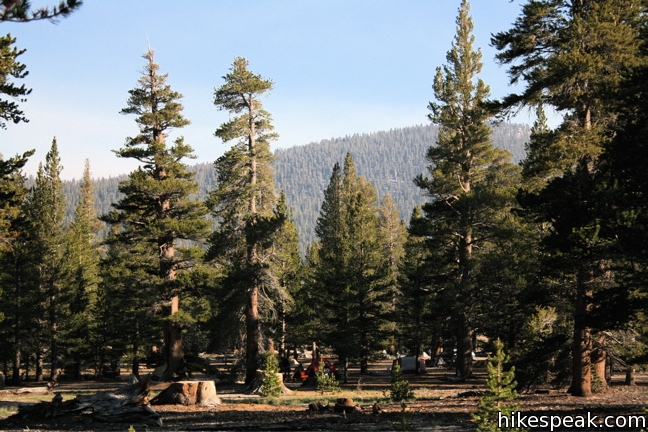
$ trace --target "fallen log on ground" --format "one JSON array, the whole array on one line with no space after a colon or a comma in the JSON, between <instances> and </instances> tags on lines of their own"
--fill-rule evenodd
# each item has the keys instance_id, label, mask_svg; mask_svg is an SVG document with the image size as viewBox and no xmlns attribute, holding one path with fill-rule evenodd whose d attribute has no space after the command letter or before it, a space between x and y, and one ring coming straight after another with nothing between
<instances>
[{"instance_id":1,"label":"fallen log on ground","mask_svg":"<svg viewBox=\"0 0 648 432\"><path fill-rule=\"evenodd\" d=\"M46 394L51 392L51 388L45 386L41 386L39 387L27 387L16 389L10 391L14 394Z\"/></svg>"},{"instance_id":2,"label":"fallen log on ground","mask_svg":"<svg viewBox=\"0 0 648 432\"><path fill-rule=\"evenodd\" d=\"M41 402L37 404L21 404L17 413L6 420L11 422L47 420L56 418L81 416L85 421L91 421L113 423L141 423L156 426L162 426L160 415L149 406L148 395L150 391L150 376L145 381L127 385L112 392L99 392L93 395L85 396L80 395L70 401L63 401L59 392L51 402Z\"/></svg>"}]
</instances>

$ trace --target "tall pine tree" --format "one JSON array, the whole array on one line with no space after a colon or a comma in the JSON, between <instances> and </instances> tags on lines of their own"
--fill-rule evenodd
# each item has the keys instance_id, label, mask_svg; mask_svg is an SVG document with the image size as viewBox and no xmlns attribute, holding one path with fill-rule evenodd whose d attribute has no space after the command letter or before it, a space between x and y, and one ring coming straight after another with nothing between
<instances>
[{"instance_id":1,"label":"tall pine tree","mask_svg":"<svg viewBox=\"0 0 648 432\"><path fill-rule=\"evenodd\" d=\"M262 300L268 300L267 307L271 304L270 300L285 297L284 293L268 261L273 252L274 235L284 223L284 216L278 216L274 211L277 200L271 163L273 158L269 148L270 142L278 137L272 132L271 115L264 109L260 98L274 86L272 82L248 70L248 60L236 57L229 73L224 76L225 83L214 91L214 105L235 115L216 130L215 135L224 142L234 141L233 146L215 162L217 181L216 189L210 193L209 205L219 225L210 240L210 255L226 273L226 285L232 287L231 298L237 303L244 302L245 326L245 351L246 383L251 383L256 374L262 342L259 307Z\"/></svg>"},{"instance_id":2,"label":"tall pine tree","mask_svg":"<svg viewBox=\"0 0 648 432\"><path fill-rule=\"evenodd\" d=\"M315 285L309 289L316 291L319 311L326 319L323 331L326 343L334 348L344 368L344 381L348 379L349 362L357 360L360 364L361 373L367 373L369 357L382 346L386 335L386 320L392 296L388 277L389 273L382 247L386 240L381 234L375 188L363 177L358 176L352 156L347 153L342 170L336 163L327 187L316 227L316 233L320 241L317 265L315 269Z\"/></svg>"},{"instance_id":3,"label":"tall pine tree","mask_svg":"<svg viewBox=\"0 0 648 432\"><path fill-rule=\"evenodd\" d=\"M30 352L30 337L36 317L32 313L33 303L33 292L31 288L36 285L33 279L34 274L29 264L32 260L31 249L28 248L30 225L25 213L26 198L28 190L25 185L25 179L21 172L20 168L16 167L2 179L0 184L3 196L7 197L3 208L4 236L0 250L0 284L3 288L0 293L0 341L0 348L4 354L3 359L6 363L10 361L13 363L12 382L18 385L20 377L20 371L24 360ZM4 314L5 321L1 320Z\"/></svg>"},{"instance_id":4,"label":"tall pine tree","mask_svg":"<svg viewBox=\"0 0 648 432\"><path fill-rule=\"evenodd\" d=\"M397 206L391 195L387 194L380 203L379 216L381 235L383 239L382 249L387 267L387 283L391 292L391 308L392 312L396 311L397 298L400 294L399 283L400 263L404 254L403 246L407 236L407 230L403 220L400 219ZM388 325L388 330L391 334L390 351L394 352L395 346L397 345L398 333L395 320L391 320Z\"/></svg>"},{"instance_id":5,"label":"tall pine tree","mask_svg":"<svg viewBox=\"0 0 648 432\"><path fill-rule=\"evenodd\" d=\"M63 184L60 176L62 168L60 161L56 139L54 139L50 150L46 156L44 165L40 163L34 185L29 197L26 211L29 222L29 240L27 244L31 258L29 265L33 274L31 290L34 303L33 314L41 317L35 330L35 352L37 360L37 380L42 378L42 368L43 356L48 348L51 371L50 380L55 382L58 377L61 340L61 331L65 329L65 322L69 317L67 306L70 298L70 292L67 280L67 261L64 253L67 248L66 228L64 223L65 211L65 197L63 193Z\"/></svg>"},{"instance_id":6,"label":"tall pine tree","mask_svg":"<svg viewBox=\"0 0 648 432\"><path fill-rule=\"evenodd\" d=\"M607 324L599 321L595 327L592 313L600 302L596 297L610 297L604 292L614 285L607 250L614 235L606 221L608 217L602 211L604 201L598 192L601 176L599 157L618 126L619 103L624 81L643 60L639 54L641 21L644 17L642 2L635 0L585 0L574 2L552 1L530 1L523 5L522 13L510 30L496 34L491 41L499 51L497 58L503 64L508 64L511 83L526 81L523 91L506 97L501 104L507 111L521 106L548 105L565 114L559 128L534 148L525 164L524 176L540 178L543 182L541 189L520 194L521 205L540 222L552 227L542 243L562 273L560 279L571 302L574 323L572 355L573 359L571 394L579 396L591 396L592 366L601 374L605 369L605 352L594 348L593 340L602 336Z\"/></svg>"},{"instance_id":7,"label":"tall pine tree","mask_svg":"<svg viewBox=\"0 0 648 432\"><path fill-rule=\"evenodd\" d=\"M180 309L180 295L184 288L177 282L177 273L189 269L200 259L201 249L197 247L180 247L179 241L199 241L207 236L208 223L204 218L207 212L203 204L191 197L199 190L182 159L193 158L193 149L179 136L172 145L167 144L168 133L173 129L183 127L190 123L182 115L181 95L169 87L166 74L159 74L159 66L154 60L154 53L150 48L144 56L146 63L137 87L129 91L130 96L122 114L135 114L140 133L134 137L127 138L124 147L116 152L119 157L131 158L143 164L120 184L119 190L124 196L102 220L121 228L113 240L136 247L140 243L149 244L156 254L156 268L153 274L163 316L164 352L167 368L167 375L170 380L180 366L183 358L182 330L183 326L181 316L177 314Z\"/></svg>"},{"instance_id":8,"label":"tall pine tree","mask_svg":"<svg viewBox=\"0 0 648 432\"><path fill-rule=\"evenodd\" d=\"M429 334L438 335L440 331L439 320L435 320L430 312L431 301L434 299L430 276L430 252L426 244L425 227L421 206L416 206L411 215L408 233L404 248L404 255L399 265L399 281L400 292L396 299L396 316L394 321L399 324L401 331L401 341L403 346L413 353L416 359L416 372L419 373L419 362L422 346L428 341ZM422 228L424 233L418 233Z\"/></svg>"},{"instance_id":9,"label":"tall pine tree","mask_svg":"<svg viewBox=\"0 0 648 432\"><path fill-rule=\"evenodd\" d=\"M72 290L69 307L71 315L71 320L65 343L68 357L72 367L70 371L75 379L80 379L83 363L92 361L93 348L92 331L94 327L93 316L90 312L96 302L97 289L99 281L99 265L100 253L97 233L104 226L97 217L94 202L94 190L90 172L89 160L86 160L83 178L81 184L81 195L75 211L75 217L70 227L67 258L70 262L70 271L69 284Z\"/></svg>"},{"instance_id":10,"label":"tall pine tree","mask_svg":"<svg viewBox=\"0 0 648 432\"><path fill-rule=\"evenodd\" d=\"M482 69L481 52L474 49L473 25L467 0L462 0L457 19L457 33L446 57L448 64L437 69L433 89L437 101L429 104L431 121L440 126L436 145L429 148L426 158L431 164L428 169L431 177L418 176L414 182L427 193L431 201L423 206L424 216L428 223L430 246L440 265L437 277L442 281L438 286L450 304L457 349L457 372L462 378L472 373L473 334L476 323L474 297L479 281L475 279L479 252L477 248L486 243L511 203L505 190L510 187L510 174L516 172L515 166L510 163L511 154L493 146L489 137L491 131L487 122L492 113L483 106L490 90L478 76Z\"/></svg>"},{"instance_id":11,"label":"tall pine tree","mask_svg":"<svg viewBox=\"0 0 648 432\"><path fill-rule=\"evenodd\" d=\"M273 322L277 323L275 334L278 335L275 339L279 341L280 355L286 357L288 352L287 341L288 326L294 311L294 298L298 294L301 283L301 272L302 264L299 249L299 239L296 225L292 216L292 211L286 202L286 195L282 190L275 211L276 218L285 221L276 233L273 242L274 252L271 258L271 266L280 286L280 294L275 302L277 313Z\"/></svg>"}]
</instances>

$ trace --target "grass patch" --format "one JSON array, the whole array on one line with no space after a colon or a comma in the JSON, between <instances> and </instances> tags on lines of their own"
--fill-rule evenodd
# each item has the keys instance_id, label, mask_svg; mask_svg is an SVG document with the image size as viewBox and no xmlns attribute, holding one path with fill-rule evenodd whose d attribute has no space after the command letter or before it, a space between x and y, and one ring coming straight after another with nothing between
<instances>
[{"instance_id":1,"label":"grass patch","mask_svg":"<svg viewBox=\"0 0 648 432\"><path fill-rule=\"evenodd\" d=\"M16 402L0 402L0 419L4 419L14 414L18 411L18 403Z\"/></svg>"},{"instance_id":2,"label":"grass patch","mask_svg":"<svg viewBox=\"0 0 648 432\"><path fill-rule=\"evenodd\" d=\"M388 398L386 399L383 393L379 391L344 391L337 393L328 395L314 394L316 393L306 394L299 394L287 395L275 398L253 397L229 397L220 393L219 396L224 403L237 404L260 404L289 406L306 405L313 403L320 402L326 405L328 403L334 404L338 398L348 398L353 399L356 403L365 405L377 402L382 403L389 402Z\"/></svg>"},{"instance_id":3,"label":"grass patch","mask_svg":"<svg viewBox=\"0 0 648 432\"><path fill-rule=\"evenodd\" d=\"M17 413L19 404L36 403L44 401L50 402L54 396L54 394L31 394L29 393L16 395L12 393L5 393L0 396L0 419L4 419L16 413ZM82 393L89 394L93 394L97 392L76 392L74 393L61 393L63 397L63 400L67 400L74 399L77 395Z\"/></svg>"}]
</instances>

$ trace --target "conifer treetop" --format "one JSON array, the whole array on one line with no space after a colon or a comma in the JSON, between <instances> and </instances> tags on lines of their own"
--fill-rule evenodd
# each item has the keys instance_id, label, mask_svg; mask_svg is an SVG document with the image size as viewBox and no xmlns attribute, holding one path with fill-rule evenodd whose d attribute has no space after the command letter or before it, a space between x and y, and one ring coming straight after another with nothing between
<instances>
[{"instance_id":1,"label":"conifer treetop","mask_svg":"<svg viewBox=\"0 0 648 432\"><path fill-rule=\"evenodd\" d=\"M4 0L0 6L0 22L26 22L40 20L49 20L55 22L59 18L64 18L68 16L82 5L82 0L62 0L56 5L52 7L41 7L36 9L32 9L30 0Z\"/></svg>"},{"instance_id":2,"label":"conifer treetop","mask_svg":"<svg viewBox=\"0 0 648 432\"><path fill-rule=\"evenodd\" d=\"M214 104L221 110L225 110L239 115L222 124L216 131L214 135L226 142L240 137L243 144L249 144L250 136L254 137L255 144L262 143L269 143L279 136L271 131L275 128L271 125L272 118L269 112L263 109L260 97L273 88L274 84L271 80L266 79L248 70L249 62L244 58L236 56L229 73L222 77L226 81L222 86L214 90Z\"/></svg>"},{"instance_id":3,"label":"conifer treetop","mask_svg":"<svg viewBox=\"0 0 648 432\"><path fill-rule=\"evenodd\" d=\"M24 84L19 87L11 81L10 78L22 79L27 76L26 66L18 61L18 57L22 55L25 51L24 49L20 50L14 46L16 39L8 34L0 37L0 93L9 97L9 99L0 99L0 128L6 129L6 122L9 121L15 123L24 122L28 122L28 120L20 109L18 103L26 101L25 97L31 93L31 89L27 89Z\"/></svg>"},{"instance_id":4,"label":"conifer treetop","mask_svg":"<svg viewBox=\"0 0 648 432\"><path fill-rule=\"evenodd\" d=\"M129 90L129 96L126 107L119 112L123 114L137 114L136 122L139 127L140 133L134 137L128 137L125 143L125 148L115 151L119 157L133 158L145 163L148 167L154 164L164 164L160 158L160 154L165 148L165 142L169 131L175 128L181 128L191 123L181 113L183 107L180 101L182 95L172 89L166 82L168 74L159 74L159 65L154 60L154 51L150 48L142 57L147 60L136 88ZM184 157L193 158L192 149L180 138L175 141L175 145L170 150L168 165Z\"/></svg>"},{"instance_id":5,"label":"conifer treetop","mask_svg":"<svg viewBox=\"0 0 648 432\"><path fill-rule=\"evenodd\" d=\"M434 165L430 167L434 179L418 179L418 184L444 199L459 196L470 192L475 182L482 179L488 166L499 159L506 160L502 151L493 148L490 138L491 129L486 123L493 113L483 105L489 94L489 87L477 76L482 69L481 52L473 48L474 38L472 34L473 27L468 1L462 0L457 19L457 32L450 50L447 54L447 64L437 68L433 89L436 102L430 102L428 106L431 112L428 117L434 124L440 124L436 147L429 148L427 157Z\"/></svg>"}]
</instances>

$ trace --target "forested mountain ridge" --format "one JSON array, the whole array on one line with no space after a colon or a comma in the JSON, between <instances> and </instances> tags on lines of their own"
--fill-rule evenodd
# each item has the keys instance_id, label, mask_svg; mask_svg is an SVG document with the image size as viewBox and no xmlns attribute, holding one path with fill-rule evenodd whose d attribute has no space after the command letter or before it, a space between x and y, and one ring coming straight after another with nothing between
<instances>
[{"instance_id":1,"label":"forested mountain ridge","mask_svg":"<svg viewBox=\"0 0 648 432\"><path fill-rule=\"evenodd\" d=\"M427 164L425 157L428 147L436 142L437 130L436 125L416 126L364 134L356 134L342 138L337 138L276 151L275 176L278 188L285 190L288 204L292 206L302 246L314 241L314 228L323 198L323 191L328 183L334 163L343 161L347 152L352 154L359 174L366 177L375 187L381 200L388 192L397 204L401 218L407 221L414 206L424 200L421 190L413 184L414 177L424 172ZM511 152L516 163L524 157L524 146L529 137L530 129L527 125L511 124L503 124L493 128L493 140L495 145Z\"/></svg>"},{"instance_id":2,"label":"forested mountain ridge","mask_svg":"<svg viewBox=\"0 0 648 432\"><path fill-rule=\"evenodd\" d=\"M414 206L425 199L420 189L413 184L413 177L424 172L427 164L425 156L428 147L436 142L437 126L429 124L402 128L330 139L275 151L274 172L278 190L285 190L288 205L292 207L302 250L315 239L314 229L323 197L323 191L327 184L334 164L343 160L347 151L353 155L359 174L364 176L375 186L380 198L389 193L397 204L401 218L407 220ZM524 149L530 133L529 125L504 123L493 127L492 139L495 145L512 153L515 162L519 162L524 156ZM120 195L117 189L119 182L126 178L125 174L117 177L94 179L95 205L99 214L106 214ZM200 187L200 199L205 199L208 191L213 190L215 179L212 163L200 163L189 168L196 173L196 180ZM67 218L70 222L80 194L80 180L64 182L64 191L67 198Z\"/></svg>"}]
</instances>

